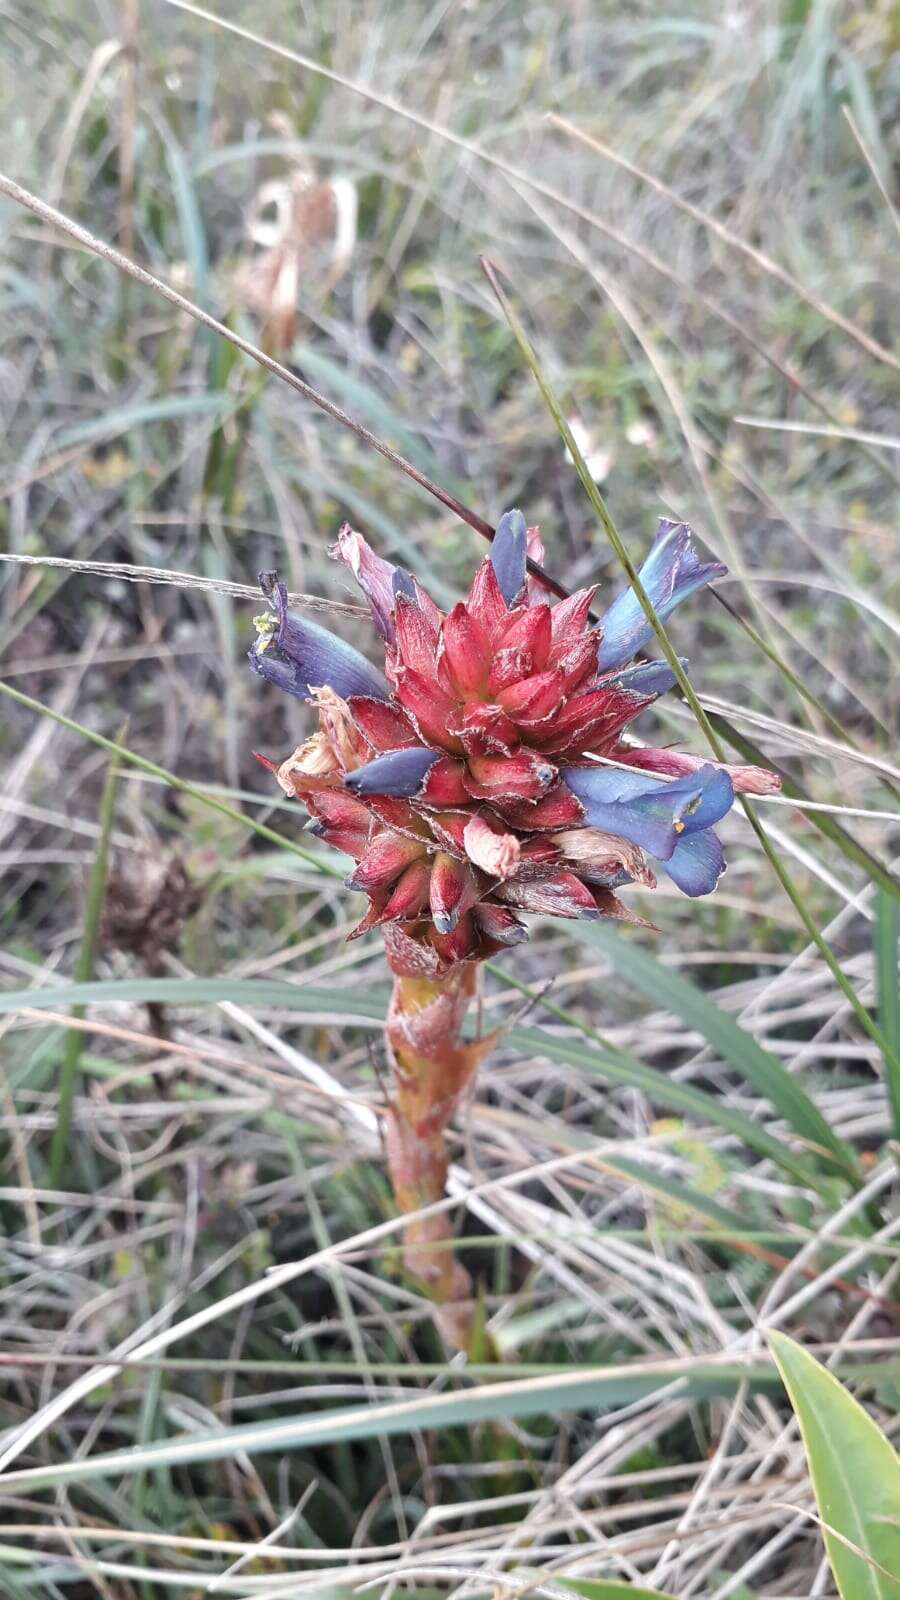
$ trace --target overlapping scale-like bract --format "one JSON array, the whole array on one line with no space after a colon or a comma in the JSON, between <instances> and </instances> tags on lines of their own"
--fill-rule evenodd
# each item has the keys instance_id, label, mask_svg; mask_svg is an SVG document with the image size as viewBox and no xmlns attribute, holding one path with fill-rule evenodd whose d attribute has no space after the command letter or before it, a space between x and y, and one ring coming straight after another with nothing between
<instances>
[{"instance_id":1,"label":"overlapping scale-like bract","mask_svg":"<svg viewBox=\"0 0 900 1600\"><path fill-rule=\"evenodd\" d=\"M553 603L540 579L529 576L526 558L543 556L538 533L514 510L500 520L490 553L479 566L466 599L444 614L413 576L376 555L358 532L342 527L332 554L350 569L366 595L384 650L384 676L348 645L288 612L284 588L268 577L265 588L271 611L251 652L251 664L267 680L317 704L320 730L276 771L283 788L303 801L321 838L357 860L348 884L369 895L369 910L356 932L382 925L394 970L434 975L527 938L520 914L637 919L614 892L626 883L654 887L656 862L688 896L709 893L725 866L713 826L731 806L735 787L757 793L777 787L777 779L751 768L728 768L675 752L639 749L622 739L627 725L675 681L666 662L627 662L650 634L633 592L625 591L598 624L592 619L593 588ZM663 521L640 578L661 616L725 569L699 561L686 526Z\"/></svg>"}]
</instances>

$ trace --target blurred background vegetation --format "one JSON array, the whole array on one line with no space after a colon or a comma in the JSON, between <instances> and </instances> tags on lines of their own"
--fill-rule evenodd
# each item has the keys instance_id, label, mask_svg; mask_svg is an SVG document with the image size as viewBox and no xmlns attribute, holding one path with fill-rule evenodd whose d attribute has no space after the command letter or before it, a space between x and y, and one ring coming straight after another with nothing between
<instances>
[{"instance_id":1,"label":"blurred background vegetation","mask_svg":"<svg viewBox=\"0 0 900 1600\"><path fill-rule=\"evenodd\" d=\"M688 519L731 577L681 610L670 632L704 701L827 811L760 804L769 838L882 1038L862 1027L739 812L726 825L730 872L712 899L631 895L658 935L544 926L487 981L487 1020L524 1023L500 1048L456 1137L456 1160L474 1183L508 1178L459 1229L519 1401L499 1402L491 1366L450 1370L396 1251L388 1189L367 1113L382 1102L378 1030L387 985L378 939L342 944L360 909L250 753L287 754L307 723L245 668L253 601L226 590L276 566L292 590L357 603L326 549L345 518L447 600L457 596L484 550L475 534L332 420L170 305L7 201L0 201L0 677L69 725L5 697L0 725L0 934L3 1184L0 1194L0 1423L13 1431L102 1356L207 1311L205 1326L80 1395L17 1456L16 1469L75 1464L66 1480L13 1484L1 1499L0 1587L13 1596L197 1595L244 1555L220 1593L334 1596L369 1578L425 1595L594 1576L714 1598L833 1595L791 1416L759 1330L777 1325L814 1346L883 1421L897 1412L897 1231L891 1139L899 1135L894 901L882 882L893 857L897 456L896 229L890 196L900 122L900 26L891 0L612 6L606 0L223 2L219 18L173 0L0 5L2 170L285 362L489 521L514 504L543 527L548 570L568 585L622 586L615 558L478 263L496 263L635 561L664 514ZM853 1157L854 1177L821 1157L790 1097L798 1087ZM642 721L647 739L704 747L676 695ZM95 975L101 1001L69 1027L60 985ZM86 735L120 741L194 791L124 761L110 785L108 753ZM320 1265L261 1294L266 1269L324 1251ZM132 1469L91 1477L89 1463L131 1446ZM71 1138L51 1154L61 1095L73 1094ZM365 649L366 633L351 613L325 620ZM184 582L134 582L133 565L189 575ZM258 986L271 978L296 986L294 1002Z\"/></svg>"}]
</instances>

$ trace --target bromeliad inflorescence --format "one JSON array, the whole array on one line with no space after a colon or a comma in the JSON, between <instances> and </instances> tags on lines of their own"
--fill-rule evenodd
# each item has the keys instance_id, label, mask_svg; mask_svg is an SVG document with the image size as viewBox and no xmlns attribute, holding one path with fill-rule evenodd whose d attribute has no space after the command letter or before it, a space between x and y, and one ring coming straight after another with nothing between
<instances>
[{"instance_id":1,"label":"bromeliad inflorescence","mask_svg":"<svg viewBox=\"0 0 900 1600\"><path fill-rule=\"evenodd\" d=\"M528 573L527 558L543 559L539 534L516 509L504 515L465 600L444 615L415 577L378 556L359 533L344 525L332 554L350 568L364 591L385 650L384 673L331 633L288 612L285 588L270 574L260 579L271 610L258 623L250 663L263 678L318 708L319 730L280 766L265 760L285 792L300 799L313 817L313 831L358 862L347 886L366 892L370 907L351 937L379 925L396 982L386 1035L394 1058L396 1094L388 1115L388 1152L395 1192L402 1210L414 1211L443 1195L447 1167L444 1130L490 1041L462 1044L461 1029L478 961L528 937L522 914L640 921L615 892L631 882L653 889L658 866L690 897L712 892L726 864L714 827L733 803L735 789L758 793L778 788L778 779L760 769L728 767L667 750L638 748L623 738L626 727L676 681L667 663L632 660L653 634L633 589L624 592L596 625L591 615L594 588L551 604L548 590ZM449 1342L465 1346L471 1321L471 1284L449 1251L447 1221L439 1215L407 1229L407 1264L430 1288ZM698 559L688 525L662 520L640 579L660 619L727 569Z\"/></svg>"}]
</instances>

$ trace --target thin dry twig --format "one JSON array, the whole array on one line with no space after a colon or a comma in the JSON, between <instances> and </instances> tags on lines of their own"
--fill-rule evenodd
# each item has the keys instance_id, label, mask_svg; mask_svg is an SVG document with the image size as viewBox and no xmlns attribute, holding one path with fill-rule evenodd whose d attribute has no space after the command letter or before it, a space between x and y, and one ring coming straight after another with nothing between
<instances>
[{"instance_id":1,"label":"thin dry twig","mask_svg":"<svg viewBox=\"0 0 900 1600\"><path fill-rule=\"evenodd\" d=\"M762 429L808 435L816 437L840 439L856 443L864 443L892 450L900 450L900 437L834 426L817 426L806 422L783 419L771 419L746 415L736 415L731 419L735 424Z\"/></svg>"},{"instance_id":2,"label":"thin dry twig","mask_svg":"<svg viewBox=\"0 0 900 1600\"><path fill-rule=\"evenodd\" d=\"M259 587L224 580L208 578L171 569L162 569L123 563L88 561L44 555L36 556L19 553L0 553L0 561L26 566L59 568L74 572L85 572L101 577L120 579L137 583L144 582L177 586L224 594L232 597L260 602ZM325 598L296 591L287 597L296 608L355 617L365 615L365 608L349 603L332 601Z\"/></svg>"}]
</instances>

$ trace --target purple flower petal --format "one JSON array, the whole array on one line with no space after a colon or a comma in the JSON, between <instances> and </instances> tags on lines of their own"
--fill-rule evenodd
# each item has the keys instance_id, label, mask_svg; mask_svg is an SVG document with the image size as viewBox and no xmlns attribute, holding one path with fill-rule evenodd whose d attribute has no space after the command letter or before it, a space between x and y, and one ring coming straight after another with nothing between
<instances>
[{"instance_id":1,"label":"purple flower petal","mask_svg":"<svg viewBox=\"0 0 900 1600\"><path fill-rule=\"evenodd\" d=\"M720 840L711 828L689 836L683 836L677 844L671 856L661 864L669 876L684 893L691 897L703 896L713 891L726 867L725 859Z\"/></svg>"},{"instance_id":2,"label":"purple flower petal","mask_svg":"<svg viewBox=\"0 0 900 1600\"><path fill-rule=\"evenodd\" d=\"M520 510L510 510L503 514L497 526L490 549L490 559L501 591L508 607L512 607L521 593L526 580L527 528L525 518Z\"/></svg>"},{"instance_id":3,"label":"purple flower petal","mask_svg":"<svg viewBox=\"0 0 900 1600\"><path fill-rule=\"evenodd\" d=\"M385 752L370 762L345 776L345 785L354 793L360 795L373 795L397 798L406 798L416 794L429 770L439 758L437 753L422 747L412 747Z\"/></svg>"},{"instance_id":4,"label":"purple flower petal","mask_svg":"<svg viewBox=\"0 0 900 1600\"><path fill-rule=\"evenodd\" d=\"M676 679L672 668L664 661L637 662L605 676L602 681L644 697L657 697L667 692L674 686ZM684 658L678 658L682 669L687 672L689 662Z\"/></svg>"},{"instance_id":5,"label":"purple flower petal","mask_svg":"<svg viewBox=\"0 0 900 1600\"><path fill-rule=\"evenodd\" d=\"M656 539L639 573L641 582L660 619L664 620L677 605L690 594L726 573L727 569L719 562L702 563L693 547L690 527L661 518ZM651 638L653 632L632 587L618 596L602 620L598 662L599 670L603 672L629 661Z\"/></svg>"},{"instance_id":6,"label":"purple flower petal","mask_svg":"<svg viewBox=\"0 0 900 1600\"><path fill-rule=\"evenodd\" d=\"M385 701L390 695L383 676L360 653L327 630L288 611L285 586L277 581L276 574L260 574L260 585L272 608L273 614L257 619L258 637L248 653L251 666L260 676L283 691L301 699L309 699L311 688L327 686L343 698L363 694Z\"/></svg>"},{"instance_id":7,"label":"purple flower petal","mask_svg":"<svg viewBox=\"0 0 900 1600\"><path fill-rule=\"evenodd\" d=\"M657 786L657 802L662 811L673 812L682 825L678 831L681 837L687 837L705 830L720 820L730 809L734 801L733 783L726 770L707 763L695 772Z\"/></svg>"},{"instance_id":8,"label":"purple flower petal","mask_svg":"<svg viewBox=\"0 0 900 1600\"><path fill-rule=\"evenodd\" d=\"M664 862L671 858L680 840L707 829L727 812L733 801L733 787L727 773L708 764L695 774L649 788L644 775L600 766L566 769L561 776L584 806L588 823L631 841Z\"/></svg>"}]
</instances>

